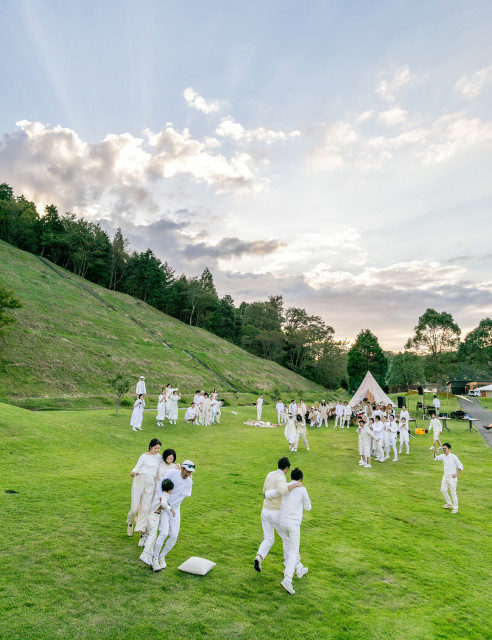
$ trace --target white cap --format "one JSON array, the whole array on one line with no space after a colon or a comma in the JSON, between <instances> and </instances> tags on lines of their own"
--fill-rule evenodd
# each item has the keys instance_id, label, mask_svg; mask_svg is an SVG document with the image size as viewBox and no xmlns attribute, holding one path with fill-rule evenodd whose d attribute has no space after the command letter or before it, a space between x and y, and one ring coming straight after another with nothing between
<instances>
[{"instance_id":1,"label":"white cap","mask_svg":"<svg viewBox=\"0 0 492 640\"><path fill-rule=\"evenodd\" d=\"M189 460L187 460L182 463L182 467L187 470L191 472L195 472L195 466L193 462Z\"/></svg>"}]
</instances>

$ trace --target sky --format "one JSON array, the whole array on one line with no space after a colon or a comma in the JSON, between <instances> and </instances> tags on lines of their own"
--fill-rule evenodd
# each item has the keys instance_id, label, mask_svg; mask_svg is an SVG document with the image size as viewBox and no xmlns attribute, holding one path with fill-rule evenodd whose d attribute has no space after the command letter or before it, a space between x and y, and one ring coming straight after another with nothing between
<instances>
[{"instance_id":1,"label":"sky","mask_svg":"<svg viewBox=\"0 0 492 640\"><path fill-rule=\"evenodd\" d=\"M0 180L35 202L41 213L47 203L100 223L112 235L119 226L135 251L151 250L180 274L199 275L206 266L212 271L219 296L230 294L238 304L283 294L286 307L302 307L334 327L336 339L353 340L361 329L371 328L384 348L400 351L427 307L451 313L465 334L492 313L492 5L491 1L307 0L217 1L117 0L0 0Z\"/></svg>"}]
</instances>

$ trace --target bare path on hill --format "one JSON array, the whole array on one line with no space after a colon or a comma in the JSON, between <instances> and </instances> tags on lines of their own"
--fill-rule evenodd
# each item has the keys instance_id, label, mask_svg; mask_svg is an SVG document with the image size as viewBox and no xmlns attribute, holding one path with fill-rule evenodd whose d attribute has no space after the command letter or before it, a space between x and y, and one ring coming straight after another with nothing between
<instances>
[{"instance_id":1,"label":"bare path on hill","mask_svg":"<svg viewBox=\"0 0 492 640\"><path fill-rule=\"evenodd\" d=\"M492 430L485 429L484 426L492 425L492 413L482 407L476 398L461 396L457 396L458 400L463 411L478 421L473 423L473 425L482 436L489 446L492 449ZM464 426L466 423L464 420L463 422Z\"/></svg>"}]
</instances>

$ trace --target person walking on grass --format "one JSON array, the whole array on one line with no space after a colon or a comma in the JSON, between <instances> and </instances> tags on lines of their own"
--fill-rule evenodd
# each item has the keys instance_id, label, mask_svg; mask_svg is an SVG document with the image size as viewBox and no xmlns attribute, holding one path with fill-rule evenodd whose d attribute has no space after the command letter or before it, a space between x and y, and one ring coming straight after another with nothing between
<instances>
[{"instance_id":1,"label":"person walking on grass","mask_svg":"<svg viewBox=\"0 0 492 640\"><path fill-rule=\"evenodd\" d=\"M436 415L437 416L439 416L441 403L437 395L434 395L434 397L432 403L434 407Z\"/></svg>"},{"instance_id":2,"label":"person walking on grass","mask_svg":"<svg viewBox=\"0 0 492 640\"><path fill-rule=\"evenodd\" d=\"M444 509L452 509L451 513L458 513L458 499L456 489L458 476L463 469L463 465L455 454L451 453L451 444L445 442L442 446L443 453L439 455L435 455L437 450L433 449L433 455L434 461L443 461L444 472L441 485L441 492L445 500ZM450 499L448 489L452 495Z\"/></svg>"},{"instance_id":3,"label":"person walking on grass","mask_svg":"<svg viewBox=\"0 0 492 640\"><path fill-rule=\"evenodd\" d=\"M144 535L147 525L147 519L149 512L155 485L155 477L160 464L162 463L162 457L159 453L161 446L161 441L155 438L149 442L148 451L141 455L131 473L133 480L131 491L131 506L127 516L127 535L132 536L135 530Z\"/></svg>"},{"instance_id":4,"label":"person walking on grass","mask_svg":"<svg viewBox=\"0 0 492 640\"><path fill-rule=\"evenodd\" d=\"M175 546L179 534L180 526L180 506L184 499L191 496L193 482L191 476L196 470L194 463L190 460L185 460L182 464L180 469L172 469L164 476L163 480L170 480L173 484L173 489L169 496L168 503L170 510L161 511L160 532L155 544L153 554L153 563L157 555L159 563L160 569L166 568L166 556Z\"/></svg>"},{"instance_id":5,"label":"person walking on grass","mask_svg":"<svg viewBox=\"0 0 492 640\"><path fill-rule=\"evenodd\" d=\"M360 426L358 430L360 435L360 447L362 450L362 459L364 463L362 466L365 468L371 468L371 450L372 440L377 439L373 431L372 424L371 422L374 418L370 418L368 423L364 423Z\"/></svg>"},{"instance_id":6,"label":"person walking on grass","mask_svg":"<svg viewBox=\"0 0 492 640\"><path fill-rule=\"evenodd\" d=\"M165 389L163 389L160 394L158 400L156 421L157 419L157 426L163 426L164 421L166 416L166 402Z\"/></svg>"},{"instance_id":7,"label":"person walking on grass","mask_svg":"<svg viewBox=\"0 0 492 640\"><path fill-rule=\"evenodd\" d=\"M443 430L442 425L440 421L433 412L429 427L429 434L432 430L433 438L433 445L428 449L432 450L436 448L436 444L439 444L439 449L442 449L442 445L439 437Z\"/></svg>"},{"instance_id":8,"label":"person walking on grass","mask_svg":"<svg viewBox=\"0 0 492 640\"><path fill-rule=\"evenodd\" d=\"M304 418L301 414L298 414L296 418L296 437L293 450L295 452L297 452L298 444L301 436L307 451L309 451L309 445L307 439L307 433L306 422Z\"/></svg>"},{"instance_id":9,"label":"person walking on grass","mask_svg":"<svg viewBox=\"0 0 492 640\"><path fill-rule=\"evenodd\" d=\"M146 387L145 380L144 376L140 376L138 383L137 381L136 389L136 393L137 397L141 395L142 394L146 394Z\"/></svg>"},{"instance_id":10,"label":"person walking on grass","mask_svg":"<svg viewBox=\"0 0 492 640\"><path fill-rule=\"evenodd\" d=\"M341 428L345 428L345 424L349 429L350 425L350 421L352 416L352 409L348 402L344 402L344 411L343 415Z\"/></svg>"},{"instance_id":11,"label":"person walking on grass","mask_svg":"<svg viewBox=\"0 0 492 640\"><path fill-rule=\"evenodd\" d=\"M178 389L174 389L168 400L167 405L169 407L168 412L168 417L171 425L176 423L178 416L178 402L181 397L178 393Z\"/></svg>"},{"instance_id":12,"label":"person walking on grass","mask_svg":"<svg viewBox=\"0 0 492 640\"><path fill-rule=\"evenodd\" d=\"M401 455L403 446L404 444L406 448L406 454L409 455L409 430L407 422L405 418L402 418L400 413L400 420L399 427L400 437L399 452Z\"/></svg>"},{"instance_id":13,"label":"person walking on grass","mask_svg":"<svg viewBox=\"0 0 492 640\"><path fill-rule=\"evenodd\" d=\"M284 436L286 437L289 447L289 451L293 451L295 445L296 437L296 424L294 416L288 415L286 423L284 430Z\"/></svg>"},{"instance_id":14,"label":"person walking on grass","mask_svg":"<svg viewBox=\"0 0 492 640\"><path fill-rule=\"evenodd\" d=\"M290 462L287 457L283 457L278 460L278 466L277 470L270 472L266 477L263 488L264 501L261 513L261 522L263 530L264 538L259 547L254 562L254 567L257 572L262 572L262 564L273 544L275 540L275 530L283 541L284 562L286 562L288 557L289 544L287 534L285 530L281 528L279 523L281 502L281 496L285 495L297 487L303 486L301 482L295 482L288 485L286 479L286 475L290 468ZM276 497L268 498L266 496L267 492L274 490L277 491Z\"/></svg>"},{"instance_id":15,"label":"person walking on grass","mask_svg":"<svg viewBox=\"0 0 492 640\"><path fill-rule=\"evenodd\" d=\"M276 405L277 419L277 423L280 425L284 424L283 423L284 405L281 398L278 398Z\"/></svg>"},{"instance_id":16,"label":"person walking on grass","mask_svg":"<svg viewBox=\"0 0 492 640\"><path fill-rule=\"evenodd\" d=\"M132 431L142 430L143 414L145 406L144 394L140 394L135 402L130 422L130 426L132 427Z\"/></svg>"},{"instance_id":17,"label":"person walking on grass","mask_svg":"<svg viewBox=\"0 0 492 640\"><path fill-rule=\"evenodd\" d=\"M292 583L295 571L298 578L301 578L308 573L308 568L302 566L299 552L300 546L300 529L303 517L303 510L310 511L312 507L307 490L304 486L296 488L281 498L280 519L280 525L284 530L288 537L289 550L284 570L284 578L280 584L289 594L295 594ZM303 481L303 473L300 469L296 468L291 472L291 482L288 486Z\"/></svg>"},{"instance_id":18,"label":"person walking on grass","mask_svg":"<svg viewBox=\"0 0 492 640\"><path fill-rule=\"evenodd\" d=\"M163 541L168 535L170 517L175 517L175 512L173 508L169 506L168 501L174 487L173 482L166 478L159 482L158 486L154 494L147 522L147 529L148 533L146 538L144 550L140 556L140 560L151 567L156 573L165 567L165 561L161 567L161 560L159 554ZM159 529L159 537L163 539L157 543L158 538L157 535Z\"/></svg>"},{"instance_id":19,"label":"person walking on grass","mask_svg":"<svg viewBox=\"0 0 492 640\"><path fill-rule=\"evenodd\" d=\"M334 427L335 429L340 422L340 426L341 428L343 424L344 410L344 405L343 405L341 400L339 400L335 408L335 422Z\"/></svg>"}]
</instances>

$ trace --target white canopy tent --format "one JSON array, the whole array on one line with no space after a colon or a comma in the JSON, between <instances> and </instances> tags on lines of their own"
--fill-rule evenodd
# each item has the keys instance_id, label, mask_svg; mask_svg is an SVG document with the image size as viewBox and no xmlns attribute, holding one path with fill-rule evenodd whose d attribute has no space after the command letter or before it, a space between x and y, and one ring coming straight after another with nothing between
<instances>
[{"instance_id":1,"label":"white canopy tent","mask_svg":"<svg viewBox=\"0 0 492 640\"><path fill-rule=\"evenodd\" d=\"M392 406L396 406L383 391L378 383L370 372L368 371L364 379L352 398L349 404L352 407L362 402L365 398L372 403L378 404L382 403L386 405L391 404Z\"/></svg>"}]
</instances>

